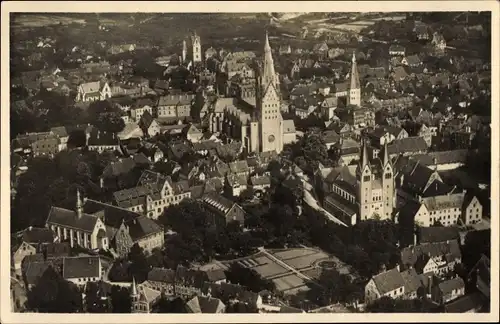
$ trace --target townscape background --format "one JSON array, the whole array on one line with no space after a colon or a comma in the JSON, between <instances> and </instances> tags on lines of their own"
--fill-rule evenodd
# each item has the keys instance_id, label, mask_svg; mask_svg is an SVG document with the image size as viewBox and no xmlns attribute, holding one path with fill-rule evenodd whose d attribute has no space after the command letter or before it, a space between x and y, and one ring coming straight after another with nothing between
<instances>
[{"instance_id":1,"label":"townscape background","mask_svg":"<svg viewBox=\"0 0 500 324\"><path fill-rule=\"evenodd\" d=\"M11 299L14 312L87 313L181 313L424 312L489 312L490 294L491 43L491 14L487 12L431 12L427 13L262 13L220 14L106 13L11 14L10 38L11 242Z\"/></svg>"}]
</instances>

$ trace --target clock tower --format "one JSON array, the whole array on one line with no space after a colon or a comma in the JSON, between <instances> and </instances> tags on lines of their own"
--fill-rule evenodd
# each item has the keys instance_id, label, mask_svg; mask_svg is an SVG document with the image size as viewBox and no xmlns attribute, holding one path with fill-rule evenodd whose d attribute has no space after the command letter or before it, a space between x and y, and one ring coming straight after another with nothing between
<instances>
[{"instance_id":1,"label":"clock tower","mask_svg":"<svg viewBox=\"0 0 500 324\"><path fill-rule=\"evenodd\" d=\"M283 149L283 121L280 109L280 98L277 77L274 68L274 64L270 45L267 32L266 33L264 52L264 59L260 81L258 84L259 89L258 93L257 108L259 110L260 134L260 147L262 152L271 151L275 151L279 154Z\"/></svg>"}]
</instances>

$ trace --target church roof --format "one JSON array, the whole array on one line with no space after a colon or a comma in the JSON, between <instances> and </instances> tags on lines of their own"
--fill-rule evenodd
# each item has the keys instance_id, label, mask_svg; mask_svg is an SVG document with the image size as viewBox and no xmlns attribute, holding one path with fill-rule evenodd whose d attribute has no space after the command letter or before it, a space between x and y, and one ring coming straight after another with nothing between
<instances>
[{"instance_id":1,"label":"church roof","mask_svg":"<svg viewBox=\"0 0 500 324\"><path fill-rule=\"evenodd\" d=\"M360 87L360 83L359 74L357 66L355 54L353 53L352 65L351 74L350 85L350 89L359 89Z\"/></svg>"}]
</instances>

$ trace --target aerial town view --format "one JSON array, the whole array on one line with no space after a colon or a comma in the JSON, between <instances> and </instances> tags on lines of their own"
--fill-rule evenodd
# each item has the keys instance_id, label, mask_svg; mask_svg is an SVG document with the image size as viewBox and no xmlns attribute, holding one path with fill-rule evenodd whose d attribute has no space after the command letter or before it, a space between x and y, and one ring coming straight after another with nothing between
<instances>
[{"instance_id":1,"label":"aerial town view","mask_svg":"<svg viewBox=\"0 0 500 324\"><path fill-rule=\"evenodd\" d=\"M491 12L378 12L264 13L10 13L10 279L11 313L490 313L491 97Z\"/></svg>"}]
</instances>

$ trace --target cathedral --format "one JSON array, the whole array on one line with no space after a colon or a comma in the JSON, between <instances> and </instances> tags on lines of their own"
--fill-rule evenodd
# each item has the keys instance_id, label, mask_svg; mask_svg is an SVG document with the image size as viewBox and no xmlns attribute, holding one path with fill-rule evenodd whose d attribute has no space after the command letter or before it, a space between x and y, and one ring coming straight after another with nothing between
<instances>
[{"instance_id":1,"label":"cathedral","mask_svg":"<svg viewBox=\"0 0 500 324\"><path fill-rule=\"evenodd\" d=\"M368 157L367 147L366 143L363 143L362 155L356 170L357 192L358 197L357 202L360 220L366 220L372 218L377 215L382 219L392 219L392 213L395 206L396 197L395 196L395 182L393 166L388 154L386 142L384 146L384 155L382 160L378 159L370 161Z\"/></svg>"},{"instance_id":2,"label":"cathedral","mask_svg":"<svg viewBox=\"0 0 500 324\"><path fill-rule=\"evenodd\" d=\"M272 52L266 32L263 63L257 67L256 78L252 81L255 91L250 91L256 96L244 96L240 95L233 98L220 98L215 102L209 115L210 129L214 132L221 132L234 139L241 141L247 152L252 153L275 151L279 154L283 149L283 145L294 141L295 137L295 128L292 120L283 120L280 109L281 105L281 100L279 86L279 80L274 68Z\"/></svg>"}]
</instances>

